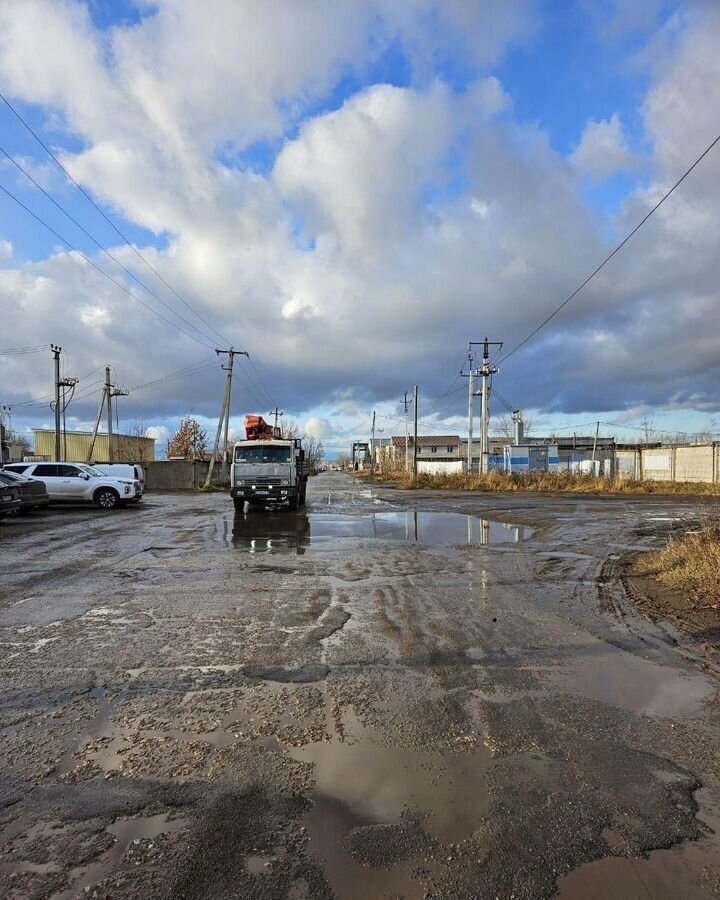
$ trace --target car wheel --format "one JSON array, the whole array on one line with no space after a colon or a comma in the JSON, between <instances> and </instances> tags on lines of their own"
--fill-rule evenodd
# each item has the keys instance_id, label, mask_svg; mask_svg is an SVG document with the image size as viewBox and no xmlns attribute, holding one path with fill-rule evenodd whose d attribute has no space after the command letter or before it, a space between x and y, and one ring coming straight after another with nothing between
<instances>
[{"instance_id":1,"label":"car wheel","mask_svg":"<svg viewBox=\"0 0 720 900\"><path fill-rule=\"evenodd\" d=\"M101 488L96 494L94 499L97 506L103 509L113 509L117 507L120 499L118 493L114 490L110 488Z\"/></svg>"}]
</instances>

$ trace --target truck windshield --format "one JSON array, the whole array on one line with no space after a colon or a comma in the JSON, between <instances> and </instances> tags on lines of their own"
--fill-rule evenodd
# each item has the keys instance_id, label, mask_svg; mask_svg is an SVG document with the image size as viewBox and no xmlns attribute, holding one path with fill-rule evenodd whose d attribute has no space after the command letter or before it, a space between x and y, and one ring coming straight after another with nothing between
<instances>
[{"instance_id":1,"label":"truck windshield","mask_svg":"<svg viewBox=\"0 0 720 900\"><path fill-rule=\"evenodd\" d=\"M240 446L235 448L235 463L289 463L291 460L291 448L286 446L279 446L268 443L264 443L260 442L253 446Z\"/></svg>"}]
</instances>

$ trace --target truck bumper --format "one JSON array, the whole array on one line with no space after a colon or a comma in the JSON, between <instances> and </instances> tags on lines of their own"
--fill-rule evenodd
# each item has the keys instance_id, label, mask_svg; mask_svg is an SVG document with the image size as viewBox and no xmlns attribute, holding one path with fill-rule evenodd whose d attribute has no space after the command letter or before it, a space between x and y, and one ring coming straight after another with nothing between
<instances>
[{"instance_id":1,"label":"truck bumper","mask_svg":"<svg viewBox=\"0 0 720 900\"><path fill-rule=\"evenodd\" d=\"M292 486L271 486L253 489L248 486L231 487L230 494L233 499L237 499L252 502L280 503L287 502L295 498L297 493L296 488Z\"/></svg>"}]
</instances>

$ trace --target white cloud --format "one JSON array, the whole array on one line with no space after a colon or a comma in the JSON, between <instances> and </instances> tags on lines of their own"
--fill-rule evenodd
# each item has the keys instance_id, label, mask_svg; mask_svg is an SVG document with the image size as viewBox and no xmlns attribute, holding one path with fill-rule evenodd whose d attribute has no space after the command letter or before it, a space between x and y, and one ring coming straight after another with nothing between
<instances>
[{"instance_id":1,"label":"white cloud","mask_svg":"<svg viewBox=\"0 0 720 900\"><path fill-rule=\"evenodd\" d=\"M630 170L638 164L638 158L630 151L619 115L615 113L609 120L594 121L590 120L586 126L579 144L570 157L571 162L582 174L601 179L620 171Z\"/></svg>"},{"instance_id":2,"label":"white cloud","mask_svg":"<svg viewBox=\"0 0 720 900\"><path fill-rule=\"evenodd\" d=\"M333 419L312 409L328 396L357 421L376 398L397 399L418 379L423 405L427 391L442 391L461 363L468 338L519 339L579 283L606 251L595 217L578 194L577 169L597 177L634 164L619 117L589 123L571 164L553 151L547 134L513 119L511 100L494 77L481 77L465 91L456 91L422 66L447 55L461 31L464 58L485 65L534 28L533 4L417 0L314 4L306 16L294 1L277 5L214 1L211 6L168 0L150 6L140 24L100 34L93 27L84 5L67 0L8 0L0 5L0 84L10 95L45 107L83 146L62 155L72 174L116 211L168 238L166 249L143 248L149 260L203 315L262 366L267 392L250 370L239 380L232 414L271 408L275 401L322 431ZM717 160L709 158L653 221L525 353L503 366L501 391L516 405L565 409L697 397L719 375L711 336L718 330ZM0 270L0 300L8 326L22 335L32 321L32 342L57 342L70 349L75 376L111 361L122 384L140 384L200 359L205 351L157 319L71 255L59 251L45 260ZM707 109L720 106L719 17L711 13L678 26L677 40L651 73L652 85L642 112L653 149L656 183L632 194L616 225L623 233L709 140ZM224 375L216 364L190 378L169 381L138 391L122 404L156 423L194 405L199 415L217 415ZM304 120L307 108L326 98L341 73L353 71L359 78L392 38L407 48L415 67L410 86L368 85L337 108ZM13 391L6 401L47 394L52 369L17 358L0 360L2 383ZM284 139L274 165L266 176L239 162L238 152L255 141ZM163 297L200 328L206 327L160 286ZM113 251L133 270L139 263L129 247Z\"/></svg>"},{"instance_id":3,"label":"white cloud","mask_svg":"<svg viewBox=\"0 0 720 900\"><path fill-rule=\"evenodd\" d=\"M8 240L4 239L0 239L0 261L6 261L11 259L13 255L13 247L12 243Z\"/></svg>"}]
</instances>

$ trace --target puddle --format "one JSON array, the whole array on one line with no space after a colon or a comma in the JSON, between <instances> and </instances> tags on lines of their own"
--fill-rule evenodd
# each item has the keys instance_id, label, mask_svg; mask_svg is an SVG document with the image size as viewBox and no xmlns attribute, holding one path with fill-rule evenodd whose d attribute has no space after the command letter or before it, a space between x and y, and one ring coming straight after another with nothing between
<instances>
[{"instance_id":1,"label":"puddle","mask_svg":"<svg viewBox=\"0 0 720 900\"><path fill-rule=\"evenodd\" d=\"M546 677L566 692L628 709L641 714L683 718L707 714L706 705L716 697L717 686L701 673L693 671L683 671L613 648L609 648L604 652L586 656L564 663L562 670L548 670Z\"/></svg>"},{"instance_id":2,"label":"puddle","mask_svg":"<svg viewBox=\"0 0 720 900\"><path fill-rule=\"evenodd\" d=\"M519 543L533 536L533 528L457 513L440 513L412 510L393 512L384 511L361 516L334 514L309 514L279 510L252 510L235 516L232 522L232 531L228 529L229 520L223 519L220 538L235 547L253 553L293 552L299 555L312 545L319 547L340 543L346 539L365 539L404 543L492 545L502 543Z\"/></svg>"},{"instance_id":3,"label":"puddle","mask_svg":"<svg viewBox=\"0 0 720 900\"><path fill-rule=\"evenodd\" d=\"M180 831L186 824L183 819L168 820L168 813L163 813L145 818L120 819L108 826L106 830L116 837L116 843L95 862L86 867L79 867L70 873L70 878L77 879L71 888L53 895L49 900L69 900L89 891L90 887L110 874L124 855L132 843L145 839L155 839L162 834Z\"/></svg>"},{"instance_id":4,"label":"puddle","mask_svg":"<svg viewBox=\"0 0 720 900\"><path fill-rule=\"evenodd\" d=\"M458 738L458 752L421 750L406 746L388 746L378 742L382 737L346 709L340 738L337 731L332 740L282 747L282 751L295 760L312 763L315 785L312 810L304 817L312 854L321 862L337 900L365 900L369 897L400 897L417 900L427 895L418 870L422 869L426 879L437 865L425 861L435 841L445 845L461 842L478 829L490 805L485 778L492 757L484 744L473 744L473 751L462 752L463 738ZM387 852L378 868L357 861L347 850L348 835L358 839L357 829L364 829L359 838L363 852ZM384 831L374 835L371 827L396 828L395 849L387 853L388 841Z\"/></svg>"}]
</instances>

